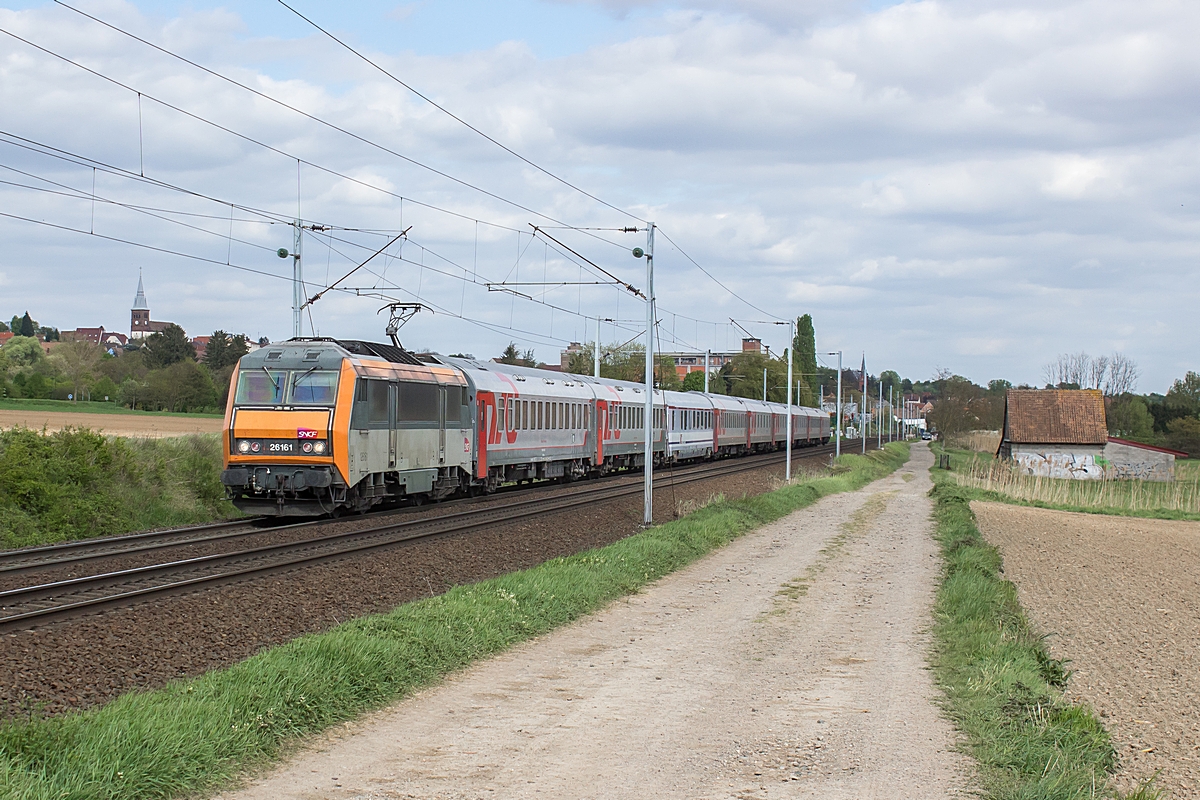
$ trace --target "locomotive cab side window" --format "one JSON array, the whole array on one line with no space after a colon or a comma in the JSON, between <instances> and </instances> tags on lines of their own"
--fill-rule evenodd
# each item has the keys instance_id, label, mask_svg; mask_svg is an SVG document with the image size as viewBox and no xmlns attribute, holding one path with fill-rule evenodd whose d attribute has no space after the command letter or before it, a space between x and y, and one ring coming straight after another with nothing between
<instances>
[{"instance_id":1,"label":"locomotive cab side window","mask_svg":"<svg viewBox=\"0 0 1200 800\"><path fill-rule=\"evenodd\" d=\"M399 414L398 418L401 422L410 423L417 423L419 427L426 427L431 424L436 426L439 422L440 388L437 384L405 382L400 384Z\"/></svg>"}]
</instances>

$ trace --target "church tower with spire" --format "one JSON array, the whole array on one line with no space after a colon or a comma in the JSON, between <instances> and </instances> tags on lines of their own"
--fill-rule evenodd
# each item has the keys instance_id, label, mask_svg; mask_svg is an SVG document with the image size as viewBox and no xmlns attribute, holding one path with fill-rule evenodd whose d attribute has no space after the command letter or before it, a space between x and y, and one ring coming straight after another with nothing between
<instances>
[{"instance_id":1,"label":"church tower with spire","mask_svg":"<svg viewBox=\"0 0 1200 800\"><path fill-rule=\"evenodd\" d=\"M152 333L148 303L144 291L140 270L137 291L131 312L130 340L143 339Z\"/></svg>"}]
</instances>

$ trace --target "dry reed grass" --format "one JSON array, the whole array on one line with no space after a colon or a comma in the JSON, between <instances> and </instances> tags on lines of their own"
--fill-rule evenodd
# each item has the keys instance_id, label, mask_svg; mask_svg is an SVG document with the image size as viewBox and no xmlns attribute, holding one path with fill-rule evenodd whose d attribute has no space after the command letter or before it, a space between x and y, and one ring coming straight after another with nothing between
<instances>
[{"instance_id":1,"label":"dry reed grass","mask_svg":"<svg viewBox=\"0 0 1200 800\"><path fill-rule=\"evenodd\" d=\"M1200 480L1196 479L1194 470L1188 470L1190 479L1177 479L1174 483L1131 480L1078 480L1051 478L1025 474L1008 463L975 457L963 470L955 472L955 478L960 485L1003 494L1021 500L1069 507L1134 511L1161 511L1200 515Z\"/></svg>"},{"instance_id":2,"label":"dry reed grass","mask_svg":"<svg viewBox=\"0 0 1200 800\"><path fill-rule=\"evenodd\" d=\"M1001 440L1001 431L976 430L958 434L951 434L944 437L947 446L954 449L961 449L984 453L995 454L999 447Z\"/></svg>"}]
</instances>

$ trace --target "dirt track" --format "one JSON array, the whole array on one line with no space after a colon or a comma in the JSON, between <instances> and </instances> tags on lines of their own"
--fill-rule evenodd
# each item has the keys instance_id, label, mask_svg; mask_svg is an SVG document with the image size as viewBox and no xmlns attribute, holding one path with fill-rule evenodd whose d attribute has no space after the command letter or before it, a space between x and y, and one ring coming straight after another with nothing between
<instances>
[{"instance_id":1,"label":"dirt track","mask_svg":"<svg viewBox=\"0 0 1200 800\"><path fill-rule=\"evenodd\" d=\"M982 534L1003 552L1006 576L1017 585L1021 602L1038 629L1048 634L1052 655L1069 660L1073 674L1067 694L1096 708L1112 734L1122 766L1118 781L1125 790L1161 769L1158 785L1171 799L1200 798L1200 523L1079 514L980 502L972 503Z\"/></svg>"},{"instance_id":2,"label":"dirt track","mask_svg":"<svg viewBox=\"0 0 1200 800\"><path fill-rule=\"evenodd\" d=\"M68 427L81 427L116 436L155 438L200 433L220 432L222 428L223 419L215 417L208 418L200 417L79 413L30 410L0 410L0 429L22 426L37 430L45 429L52 432Z\"/></svg>"},{"instance_id":3,"label":"dirt track","mask_svg":"<svg viewBox=\"0 0 1200 800\"><path fill-rule=\"evenodd\" d=\"M952 751L953 732L933 706L934 690L924 662L929 611L940 562L929 529L929 451L919 446L905 471L858 492L831 497L747 536L639 594L573 625L463 672L438 686L321 740L273 774L229 798L525 798L943 798L963 795L970 782L965 758Z\"/></svg>"}]
</instances>

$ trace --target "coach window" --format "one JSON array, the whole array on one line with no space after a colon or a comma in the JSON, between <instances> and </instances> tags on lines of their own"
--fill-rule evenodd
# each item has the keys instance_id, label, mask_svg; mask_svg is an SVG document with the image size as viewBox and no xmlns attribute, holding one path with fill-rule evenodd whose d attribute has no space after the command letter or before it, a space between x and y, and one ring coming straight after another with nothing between
<instances>
[{"instance_id":1,"label":"coach window","mask_svg":"<svg viewBox=\"0 0 1200 800\"><path fill-rule=\"evenodd\" d=\"M515 419L513 416L513 412L514 402L512 398L508 398L506 401L507 415L507 422L508 426L505 430L515 430Z\"/></svg>"},{"instance_id":2,"label":"coach window","mask_svg":"<svg viewBox=\"0 0 1200 800\"><path fill-rule=\"evenodd\" d=\"M544 403L541 401L536 401L536 430L543 430L543 409Z\"/></svg>"}]
</instances>

